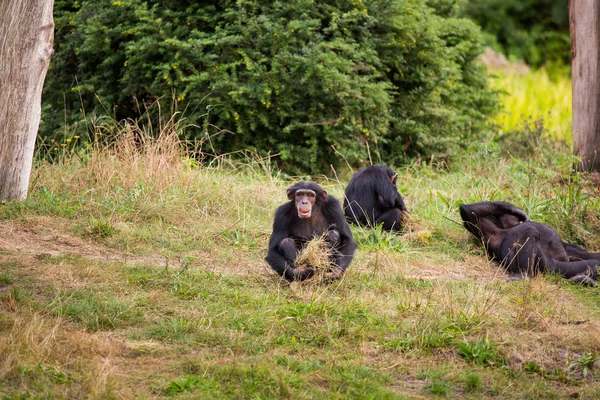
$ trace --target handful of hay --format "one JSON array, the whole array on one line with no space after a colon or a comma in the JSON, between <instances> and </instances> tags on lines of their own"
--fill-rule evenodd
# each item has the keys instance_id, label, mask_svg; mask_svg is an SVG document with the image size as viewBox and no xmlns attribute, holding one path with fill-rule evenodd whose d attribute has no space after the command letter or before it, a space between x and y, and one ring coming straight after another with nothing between
<instances>
[{"instance_id":1,"label":"handful of hay","mask_svg":"<svg viewBox=\"0 0 600 400\"><path fill-rule=\"evenodd\" d=\"M333 259L336 250L331 248L325 239L325 235L318 237L316 237L306 243L305 247L300 251L294 263L295 267L305 265L308 267L313 269L316 275L321 275L336 268Z\"/></svg>"}]
</instances>

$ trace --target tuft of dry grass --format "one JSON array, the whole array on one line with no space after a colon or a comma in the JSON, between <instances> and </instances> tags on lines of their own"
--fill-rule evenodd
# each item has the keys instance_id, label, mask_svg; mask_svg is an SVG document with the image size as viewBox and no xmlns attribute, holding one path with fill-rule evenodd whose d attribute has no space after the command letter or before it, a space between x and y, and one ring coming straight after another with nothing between
<instances>
[{"instance_id":1,"label":"tuft of dry grass","mask_svg":"<svg viewBox=\"0 0 600 400\"><path fill-rule=\"evenodd\" d=\"M316 273L321 272L325 272L331 269L335 265L332 261L332 256L334 255L334 251L325 240L325 236L320 236L308 241L303 249L299 253L295 261L295 266L306 265L315 270Z\"/></svg>"}]
</instances>

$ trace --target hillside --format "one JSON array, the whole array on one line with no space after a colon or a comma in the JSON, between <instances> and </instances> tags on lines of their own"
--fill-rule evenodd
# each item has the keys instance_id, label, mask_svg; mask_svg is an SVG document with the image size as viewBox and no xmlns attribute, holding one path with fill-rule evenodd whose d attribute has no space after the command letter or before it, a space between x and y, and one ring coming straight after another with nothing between
<instances>
[{"instance_id":1,"label":"hillside","mask_svg":"<svg viewBox=\"0 0 600 400\"><path fill-rule=\"evenodd\" d=\"M572 159L565 150L545 143L518 159L488 143L477 144L441 166L424 161L399 170L399 186L413 217L404 235L385 234L377 230L353 228L360 250L342 281L331 284L312 282L286 284L275 277L264 260L274 209L285 200L285 189L296 179L285 179L272 170L269 160L248 157L243 163L220 158L202 163L184 157L179 141L168 135L140 143L126 133L110 146L79 154L65 149L56 164L41 162L34 169L29 200L0 205L0 394L5 398L420 398L439 397L481 398L600 397L600 385L595 365L600 349L600 288L580 287L552 275L524 281L506 282L504 272L486 259L482 247L459 225L458 204L489 199L509 201L526 210L533 219L554 226L564 239L600 251L597 177L571 172ZM340 198L351 171L336 171L341 180L320 180L330 193Z\"/></svg>"}]
</instances>

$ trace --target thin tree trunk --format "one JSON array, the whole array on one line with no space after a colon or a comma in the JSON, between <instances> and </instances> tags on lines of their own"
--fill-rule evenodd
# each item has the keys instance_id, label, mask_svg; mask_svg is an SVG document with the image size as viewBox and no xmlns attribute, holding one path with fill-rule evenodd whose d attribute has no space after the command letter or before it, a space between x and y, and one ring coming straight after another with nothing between
<instances>
[{"instance_id":1,"label":"thin tree trunk","mask_svg":"<svg viewBox=\"0 0 600 400\"><path fill-rule=\"evenodd\" d=\"M572 117L574 154L581 158L579 169L590 171L600 171L600 0L569 0L570 31L572 58L572 82L573 88L572 99Z\"/></svg>"},{"instance_id":2,"label":"thin tree trunk","mask_svg":"<svg viewBox=\"0 0 600 400\"><path fill-rule=\"evenodd\" d=\"M26 198L32 165L34 149L41 113L41 97L43 85L50 60L53 54L54 25L53 20L53 8L54 0L0 0L0 201Z\"/></svg>"}]
</instances>

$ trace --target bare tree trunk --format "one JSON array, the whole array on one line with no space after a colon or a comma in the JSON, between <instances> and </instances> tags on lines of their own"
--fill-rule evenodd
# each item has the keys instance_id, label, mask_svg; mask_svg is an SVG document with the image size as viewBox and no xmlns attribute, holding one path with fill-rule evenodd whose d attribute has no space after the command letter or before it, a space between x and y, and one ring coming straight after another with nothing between
<instances>
[{"instance_id":1,"label":"bare tree trunk","mask_svg":"<svg viewBox=\"0 0 600 400\"><path fill-rule=\"evenodd\" d=\"M572 118L574 153L581 158L579 169L590 171L600 171L600 0L569 0L570 31L572 58L572 79L573 91L572 110L573 114Z\"/></svg>"},{"instance_id":2,"label":"bare tree trunk","mask_svg":"<svg viewBox=\"0 0 600 400\"><path fill-rule=\"evenodd\" d=\"M53 8L54 0L0 0L0 201L26 198L32 165L34 149L41 113L41 97L43 85L50 60L53 54L54 25L53 20Z\"/></svg>"}]
</instances>

